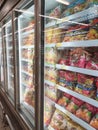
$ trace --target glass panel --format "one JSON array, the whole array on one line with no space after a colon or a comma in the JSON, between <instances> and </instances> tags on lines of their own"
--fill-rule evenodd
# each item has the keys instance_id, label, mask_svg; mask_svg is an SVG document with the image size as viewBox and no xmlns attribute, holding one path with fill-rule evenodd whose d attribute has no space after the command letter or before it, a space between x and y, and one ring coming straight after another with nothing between
<instances>
[{"instance_id":1,"label":"glass panel","mask_svg":"<svg viewBox=\"0 0 98 130\"><path fill-rule=\"evenodd\" d=\"M27 2L20 7L16 9L15 10L15 18L14 22L15 26L15 34L16 42L17 54L15 55L18 55L17 62L18 67L17 70L19 78L18 80L19 88L19 104L20 108L24 113L28 119L30 123L34 125L34 111L35 97L34 80L34 46L35 46L34 39L35 35L34 33L35 25L34 8L34 4L31 0L30 2L26 1Z\"/></svg>"},{"instance_id":2,"label":"glass panel","mask_svg":"<svg viewBox=\"0 0 98 130\"><path fill-rule=\"evenodd\" d=\"M92 112L95 108L95 112L98 108L98 101L97 103L98 97L98 1L96 0L49 0L45 0L45 15L41 16L45 18L45 27L44 32L45 36L44 41L45 39L45 48L44 46L45 54L45 64L44 68L45 72L44 85L45 92L44 97L45 97L44 104L44 124L49 130L66 129L93 129L93 127L98 129L92 122L95 118L97 114ZM90 112L93 116L85 116ZM85 115L83 111L86 111ZM91 109L88 108L93 108ZM90 121L90 126L89 124Z\"/></svg>"},{"instance_id":3,"label":"glass panel","mask_svg":"<svg viewBox=\"0 0 98 130\"><path fill-rule=\"evenodd\" d=\"M3 25L4 23L3 28L3 38L5 49L5 58L6 62L5 60L7 66L6 67L8 68L5 68L6 75L5 79L6 77L5 85L6 83L6 87L7 89L6 90L8 94L9 95L12 102L13 104L14 102L14 66L13 62L14 62L13 52L13 48L12 33L12 24L11 17L9 17L9 18L4 20Z\"/></svg>"},{"instance_id":4,"label":"glass panel","mask_svg":"<svg viewBox=\"0 0 98 130\"><path fill-rule=\"evenodd\" d=\"M0 78L2 86L4 86L4 67L3 58L4 54L3 56L3 51L2 38L2 31L1 33L2 29L0 29L0 62L1 60L0 65Z\"/></svg>"}]
</instances>

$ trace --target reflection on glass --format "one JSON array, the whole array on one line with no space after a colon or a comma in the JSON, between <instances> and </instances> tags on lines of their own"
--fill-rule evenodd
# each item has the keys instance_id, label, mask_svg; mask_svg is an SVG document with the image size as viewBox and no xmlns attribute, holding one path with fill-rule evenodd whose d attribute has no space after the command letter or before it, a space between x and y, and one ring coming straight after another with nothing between
<instances>
[{"instance_id":1,"label":"reflection on glass","mask_svg":"<svg viewBox=\"0 0 98 130\"><path fill-rule=\"evenodd\" d=\"M3 37L4 41L4 44L6 48L6 56L7 62L6 60L7 64L7 73L6 71L7 75L7 80L6 78L7 84L7 88L8 86L7 91L11 99L14 100L14 68L13 61L14 63L13 54L13 48L12 33L12 24L11 20L5 20L5 25L3 27L4 33Z\"/></svg>"},{"instance_id":2,"label":"reflection on glass","mask_svg":"<svg viewBox=\"0 0 98 130\"><path fill-rule=\"evenodd\" d=\"M20 74L21 78L20 87L21 85L20 90L20 101L21 103L25 101L25 102L34 107L33 95L32 95L34 90L33 81L33 66L34 50L34 17L29 17L29 16L25 18L23 13L23 16L22 13L20 17L19 15L19 20L18 20L20 28L19 29L19 35L20 41L19 45L20 49L19 51L20 55ZM28 97L29 96L31 97Z\"/></svg>"}]
</instances>

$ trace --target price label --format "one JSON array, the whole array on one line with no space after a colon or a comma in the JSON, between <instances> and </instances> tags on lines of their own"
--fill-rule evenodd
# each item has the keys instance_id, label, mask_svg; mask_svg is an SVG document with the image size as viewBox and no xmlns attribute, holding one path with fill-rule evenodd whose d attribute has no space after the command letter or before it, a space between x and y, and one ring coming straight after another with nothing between
<instances>
[{"instance_id":1,"label":"price label","mask_svg":"<svg viewBox=\"0 0 98 130\"><path fill-rule=\"evenodd\" d=\"M61 47L62 45L62 43L58 43L57 42L56 47Z\"/></svg>"}]
</instances>

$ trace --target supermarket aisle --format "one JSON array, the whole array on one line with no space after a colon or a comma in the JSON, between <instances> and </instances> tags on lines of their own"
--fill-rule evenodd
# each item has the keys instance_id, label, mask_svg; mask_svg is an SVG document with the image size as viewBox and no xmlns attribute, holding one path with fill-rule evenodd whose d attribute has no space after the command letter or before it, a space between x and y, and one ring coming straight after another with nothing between
<instances>
[{"instance_id":1,"label":"supermarket aisle","mask_svg":"<svg viewBox=\"0 0 98 130\"><path fill-rule=\"evenodd\" d=\"M7 122L4 118L1 107L0 108L0 130L11 130Z\"/></svg>"}]
</instances>

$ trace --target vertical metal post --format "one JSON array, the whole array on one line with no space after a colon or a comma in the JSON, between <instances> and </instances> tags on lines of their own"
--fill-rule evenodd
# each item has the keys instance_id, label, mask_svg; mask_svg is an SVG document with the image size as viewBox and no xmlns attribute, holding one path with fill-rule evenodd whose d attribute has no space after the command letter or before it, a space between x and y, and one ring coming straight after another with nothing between
<instances>
[{"instance_id":1,"label":"vertical metal post","mask_svg":"<svg viewBox=\"0 0 98 130\"><path fill-rule=\"evenodd\" d=\"M43 130L44 128L44 116L43 118L44 112L44 19L39 15L42 14L43 16L44 12L44 0L35 0L35 100L36 98L35 103L35 130Z\"/></svg>"}]
</instances>

